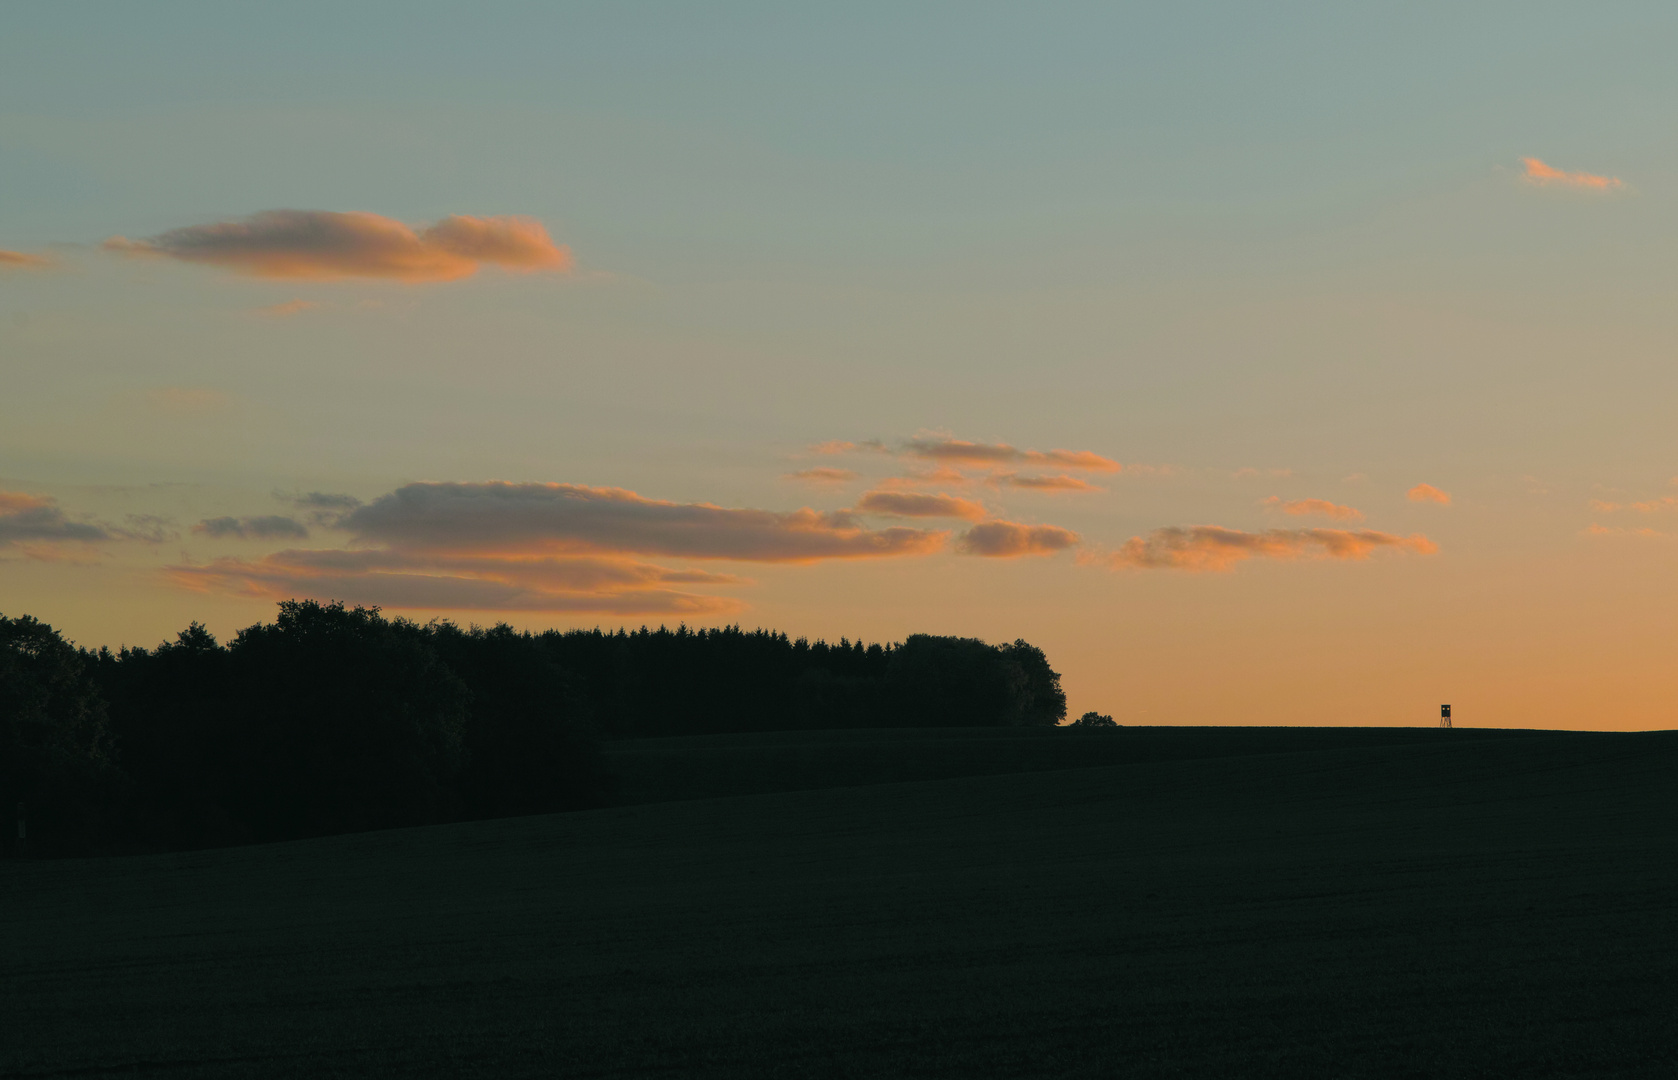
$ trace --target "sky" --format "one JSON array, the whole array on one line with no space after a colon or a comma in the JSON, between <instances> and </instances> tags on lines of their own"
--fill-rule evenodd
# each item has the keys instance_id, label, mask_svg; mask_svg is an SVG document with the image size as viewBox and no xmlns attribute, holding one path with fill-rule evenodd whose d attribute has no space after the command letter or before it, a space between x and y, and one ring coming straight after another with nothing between
<instances>
[{"instance_id":1,"label":"sky","mask_svg":"<svg viewBox=\"0 0 1678 1080\"><path fill-rule=\"evenodd\" d=\"M1135 724L1432 724L1447 701L1459 726L1668 729L1678 697L1678 303L1678 11L1669 4L735 4L65 4L8 6L0 42L0 614L39 616L84 646L156 645L196 619L224 638L295 595L381 606L389 615L530 628L742 624L813 638L892 641L920 632L1033 642L1062 674L1071 706Z\"/></svg>"}]
</instances>

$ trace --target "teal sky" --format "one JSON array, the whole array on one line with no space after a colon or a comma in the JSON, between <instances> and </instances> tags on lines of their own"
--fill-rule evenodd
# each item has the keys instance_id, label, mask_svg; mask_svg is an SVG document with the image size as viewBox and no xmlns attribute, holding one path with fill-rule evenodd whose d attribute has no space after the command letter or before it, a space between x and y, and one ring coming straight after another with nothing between
<instances>
[{"instance_id":1,"label":"teal sky","mask_svg":"<svg viewBox=\"0 0 1678 1080\"><path fill-rule=\"evenodd\" d=\"M1078 544L1022 559L961 555L964 522L864 517L867 528L947 529L952 547L915 556L788 563L635 547L634 558L748 579L692 588L739 606L688 620L774 625L798 635L896 638L917 630L1033 640L1065 674L1073 704L1147 722L1425 723L1449 699L1464 721L1527 726L1669 726L1678 496L1678 261L1678 10L1667 4L838 6L822 13L777 5L67 4L8 6L0 39L0 251L45 255L53 266L0 271L0 488L106 531L107 541L0 538L0 612L37 614L86 644L153 643L198 617L223 634L271 613L274 596L184 579L167 568L419 541L307 522L283 494L346 493L368 504L410 483L554 483L628 489L652 500L776 511L836 511L927 464L904 449L913 438L1093 452L1126 468L1076 474L1099 491L1005 489L985 468L922 490L983 502L989 518L1075 531ZM270 280L168 258L125 258L99 245L278 210L366 212L418 227L456 215L534 217L575 261L564 274L483 270L460 281ZM1235 530L1365 529L1437 545L1350 558L1250 556L1220 572L1113 562L1129 539L1196 525ZM401 613L542 627L676 621L680 614L401 608ZM308 539L213 536L197 523L281 515L307 524ZM1363 519L1315 519L1277 509L1309 498L1358 509ZM1523 158L1620 185L1532 182ZM785 477L817 466L854 470L854 481L815 488ZM816 455L812 444L873 439L895 452ZM1449 506L1406 496L1422 482L1451 494Z\"/></svg>"}]
</instances>

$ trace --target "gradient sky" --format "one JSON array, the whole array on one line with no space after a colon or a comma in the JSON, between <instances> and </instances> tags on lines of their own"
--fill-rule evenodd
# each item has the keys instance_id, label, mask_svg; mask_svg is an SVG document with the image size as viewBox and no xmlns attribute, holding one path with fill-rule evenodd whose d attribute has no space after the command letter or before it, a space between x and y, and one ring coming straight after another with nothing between
<instances>
[{"instance_id":1,"label":"gradient sky","mask_svg":"<svg viewBox=\"0 0 1678 1080\"><path fill-rule=\"evenodd\" d=\"M1096 708L1126 723L1431 724L1447 700L1461 725L1669 728L1678 694L1678 259L1678 10L1669 4L1283 5L766 5L65 4L9 6L0 60L0 613L39 615L84 645L155 644L197 618L224 636L294 594L382 604L390 614L531 627L741 622L813 637L889 640L917 631L1033 641L1063 673L1073 713Z\"/></svg>"}]
</instances>

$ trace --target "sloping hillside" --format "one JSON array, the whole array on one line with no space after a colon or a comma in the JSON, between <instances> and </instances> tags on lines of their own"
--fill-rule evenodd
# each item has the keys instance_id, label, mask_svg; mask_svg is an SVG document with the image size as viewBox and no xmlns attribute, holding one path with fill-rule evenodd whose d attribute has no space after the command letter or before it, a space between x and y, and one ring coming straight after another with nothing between
<instances>
[{"instance_id":1,"label":"sloping hillside","mask_svg":"<svg viewBox=\"0 0 1678 1080\"><path fill-rule=\"evenodd\" d=\"M158 857L0 864L2 1074L620 1076L1670 1076L1678 1058L1678 831L1673 794L1678 734L1391 741L686 801Z\"/></svg>"}]
</instances>

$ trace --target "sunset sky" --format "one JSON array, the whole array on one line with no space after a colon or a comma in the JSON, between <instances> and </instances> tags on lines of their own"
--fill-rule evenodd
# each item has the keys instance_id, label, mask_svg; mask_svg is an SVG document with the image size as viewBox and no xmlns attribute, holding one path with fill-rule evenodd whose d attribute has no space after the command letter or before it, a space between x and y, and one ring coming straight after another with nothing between
<instances>
[{"instance_id":1,"label":"sunset sky","mask_svg":"<svg viewBox=\"0 0 1678 1080\"><path fill-rule=\"evenodd\" d=\"M83 645L157 644L197 618L223 637L296 595L380 605L390 614L532 628L741 623L811 637L895 640L915 631L1034 642L1063 674L1070 706L1141 724L1433 724L1444 701L1462 726L1672 728L1678 681L1678 12L1674 5L952 5L296 4L33 4L8 7L0 51L0 614L40 616Z\"/></svg>"}]
</instances>

